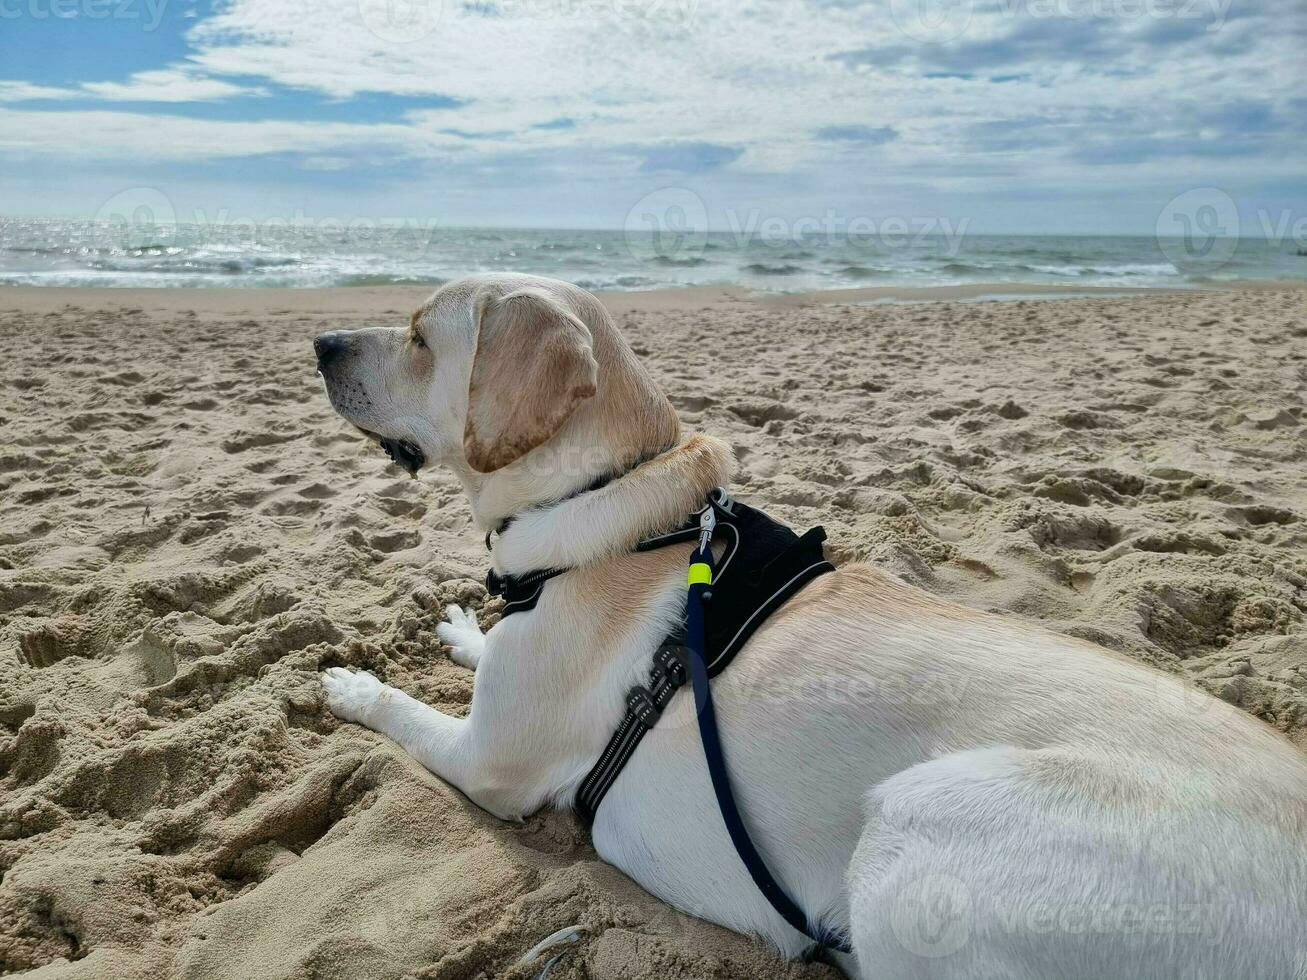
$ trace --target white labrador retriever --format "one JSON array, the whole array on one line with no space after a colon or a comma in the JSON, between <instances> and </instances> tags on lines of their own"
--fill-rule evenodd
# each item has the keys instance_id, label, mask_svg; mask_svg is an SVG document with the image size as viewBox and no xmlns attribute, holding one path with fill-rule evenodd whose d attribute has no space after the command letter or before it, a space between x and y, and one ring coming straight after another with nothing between
<instances>
[{"instance_id":1,"label":"white labrador retriever","mask_svg":"<svg viewBox=\"0 0 1307 980\"><path fill-rule=\"evenodd\" d=\"M870 566L854 565L816 579L767 622L714 685L725 750L743 812L772 871L807 915L849 936L854 953L837 957L844 972L857 977L1304 978L1307 967L1307 759L1268 726L1169 677L1074 639L942 601ZM446 716L366 674L334 668L323 676L331 711L393 738L429 769L501 819L518 819L546 804L567 807L622 716L624 693L647 677L652 653L682 611L689 545L633 554L636 541L680 524L733 469L729 447L704 435L682 436L675 413L594 296L565 283L527 276L483 275L446 285L403 328L329 332L314 344L332 405L412 472L427 462L444 464L461 478L480 528L513 521L494 543L491 562L500 574L559 567L573 570L548 582L535 609L506 618L483 637L472 616L454 608L439 631L458 662L478 672L468 717ZM798 954L809 944L757 891L728 840L710 785L688 691L681 691L614 784L592 826L597 853L670 904ZM598 489L576 492L610 473L625 473Z\"/></svg>"}]
</instances>

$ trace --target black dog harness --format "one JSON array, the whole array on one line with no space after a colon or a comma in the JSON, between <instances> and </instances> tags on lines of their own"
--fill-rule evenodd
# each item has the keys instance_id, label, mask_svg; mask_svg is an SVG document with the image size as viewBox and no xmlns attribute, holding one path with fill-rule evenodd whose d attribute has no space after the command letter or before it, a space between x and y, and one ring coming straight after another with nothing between
<instances>
[{"instance_id":1,"label":"black dog harness","mask_svg":"<svg viewBox=\"0 0 1307 980\"><path fill-rule=\"evenodd\" d=\"M699 729L716 798L734 847L758 888L788 923L823 947L849 952L849 945L840 937L810 926L807 918L770 873L750 837L734 799L718 733L709 680L723 670L766 618L813 578L835 569L823 556L824 529L817 527L800 536L759 510L733 500L720 486L709 495L706 505L677 530L640 541L637 552L693 541L699 542L690 559L685 618L655 651L648 684L634 686L626 695L626 712L599 759L578 787L574 808L587 824L592 823L598 807L647 732L653 728L679 688L689 680L693 685ZM505 598L504 616L534 608L548 580L569 569L550 569L503 577L491 570L487 576L487 591ZM711 545L715 536L725 545L719 560L713 558Z\"/></svg>"}]
</instances>

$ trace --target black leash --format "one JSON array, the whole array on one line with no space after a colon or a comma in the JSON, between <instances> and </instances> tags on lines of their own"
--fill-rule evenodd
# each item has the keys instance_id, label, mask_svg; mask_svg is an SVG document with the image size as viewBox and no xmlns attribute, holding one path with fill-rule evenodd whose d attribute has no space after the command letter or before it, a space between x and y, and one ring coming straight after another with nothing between
<instances>
[{"instance_id":1,"label":"black leash","mask_svg":"<svg viewBox=\"0 0 1307 980\"><path fill-rule=\"evenodd\" d=\"M705 624L704 605L711 601L711 589L715 567L710 545L715 524L712 507L705 510L699 545L689 561L687 605L687 646L689 653L689 672L694 694L699 731L718 806L735 849L758 889L788 924L814 941L820 950L826 948L846 953L852 952L847 940L821 927L814 929L809 926L807 917L771 873L748 833L732 790L717 726L705 651Z\"/></svg>"}]
</instances>

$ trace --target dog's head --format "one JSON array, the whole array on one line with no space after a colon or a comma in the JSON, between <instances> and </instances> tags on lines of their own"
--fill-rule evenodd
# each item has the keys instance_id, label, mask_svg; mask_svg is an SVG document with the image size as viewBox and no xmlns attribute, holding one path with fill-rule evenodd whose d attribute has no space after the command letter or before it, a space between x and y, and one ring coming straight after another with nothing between
<instances>
[{"instance_id":1,"label":"dog's head","mask_svg":"<svg viewBox=\"0 0 1307 980\"><path fill-rule=\"evenodd\" d=\"M598 301L590 294L566 283L530 276L487 275L461 280L440 288L404 327L333 331L319 335L313 345L331 403L339 414L379 442L399 465L414 473L428 462L448 465L469 482L487 474L512 473L519 494L543 499L582 485L601 474L675 443L679 427L673 409L640 365Z\"/></svg>"}]
</instances>

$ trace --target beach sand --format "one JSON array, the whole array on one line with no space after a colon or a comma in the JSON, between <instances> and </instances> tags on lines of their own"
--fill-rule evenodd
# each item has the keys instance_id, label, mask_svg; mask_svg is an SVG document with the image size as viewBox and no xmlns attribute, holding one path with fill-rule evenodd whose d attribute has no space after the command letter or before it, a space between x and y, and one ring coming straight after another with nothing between
<instances>
[{"instance_id":1,"label":"beach sand","mask_svg":"<svg viewBox=\"0 0 1307 980\"><path fill-rule=\"evenodd\" d=\"M325 712L317 672L331 664L365 668L443 711L465 711L473 675L445 657L433 631L446 602L467 602L495 621L481 584L486 556L455 480L434 470L412 481L331 411L315 376L310 341L323 328L404 323L423 290L187 291L0 290L0 969L50 977L535 978L551 955L518 965L531 946L566 926L585 930L556 963L549 978L833 978L830 968L783 963L763 945L666 908L598 859L572 817L550 812L513 825L494 820L376 735ZM737 493L797 526L826 525L833 560L870 560L937 594L1095 641L1244 707L1307 747L1307 291L1269 288L1165 295L889 305L827 305L814 298L751 302L729 289L607 297L624 332L669 393L688 427L730 440L743 463Z\"/></svg>"}]
</instances>

